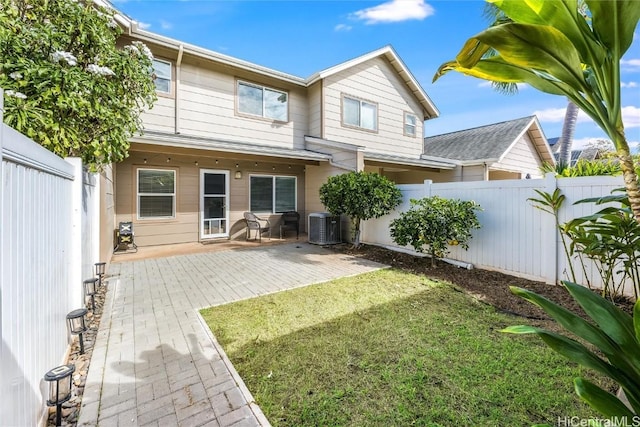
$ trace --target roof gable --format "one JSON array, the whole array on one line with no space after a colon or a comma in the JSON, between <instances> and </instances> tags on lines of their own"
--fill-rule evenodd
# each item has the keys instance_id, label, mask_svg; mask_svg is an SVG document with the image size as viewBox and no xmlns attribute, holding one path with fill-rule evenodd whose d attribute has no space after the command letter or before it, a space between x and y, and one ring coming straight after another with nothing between
<instances>
[{"instance_id":1,"label":"roof gable","mask_svg":"<svg viewBox=\"0 0 640 427\"><path fill-rule=\"evenodd\" d=\"M361 64L375 58L382 57L386 59L396 72L402 82L408 87L409 91L419 102L423 108L424 116L424 120L439 117L439 112L429 97L399 56L391 46L384 47L320 71L306 79L307 85L310 85L320 80Z\"/></svg>"},{"instance_id":2,"label":"roof gable","mask_svg":"<svg viewBox=\"0 0 640 427\"><path fill-rule=\"evenodd\" d=\"M116 14L116 20L125 28L125 32L130 36L180 52L259 74L304 87L308 87L322 79L377 57L383 57L387 59L402 81L408 87L409 91L419 102L423 110L423 120L439 117L439 112L427 94L392 47L387 46L317 72L306 79L265 67L246 61L160 35L140 28L136 22L118 10L107 0L94 0L97 4L112 9Z\"/></svg>"},{"instance_id":3,"label":"roof gable","mask_svg":"<svg viewBox=\"0 0 640 427\"><path fill-rule=\"evenodd\" d=\"M525 133L529 132L538 153L543 161L553 162L553 156L535 115L522 118L483 126L424 138L424 154L428 156L453 159L463 162L472 162L500 161Z\"/></svg>"}]
</instances>

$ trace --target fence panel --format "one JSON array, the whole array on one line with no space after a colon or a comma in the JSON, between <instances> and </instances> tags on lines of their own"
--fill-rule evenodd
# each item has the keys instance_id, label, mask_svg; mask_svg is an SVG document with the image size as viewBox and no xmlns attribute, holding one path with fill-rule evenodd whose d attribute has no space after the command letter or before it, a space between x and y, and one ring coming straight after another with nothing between
<instances>
[{"instance_id":1,"label":"fence panel","mask_svg":"<svg viewBox=\"0 0 640 427\"><path fill-rule=\"evenodd\" d=\"M0 134L1 159L0 228L0 376L0 418L3 425L40 425L46 415L45 402L49 395L43 377L46 372L64 362L68 348L66 314L82 305L82 278L91 277L93 264L97 259L87 248L96 247L97 219L95 181L91 178L82 179L82 166L79 160L65 161L2 123Z\"/></svg>"},{"instance_id":2,"label":"fence panel","mask_svg":"<svg viewBox=\"0 0 640 427\"><path fill-rule=\"evenodd\" d=\"M448 258L473 264L477 267L500 271L522 277L553 283L567 278L568 263L553 216L538 209L527 199L539 197L535 190L552 193L557 186L567 198L559 216L560 223L595 212L599 208L592 204L572 205L575 201L585 198L609 195L613 189L623 187L622 177L555 178L550 174L543 179L438 183L425 182L423 191L416 185L408 186L400 185L404 199L403 204L391 214L381 218L364 222L362 242L387 246L394 246L389 233L390 222L410 207L407 198L434 195L443 197L477 201L483 210L477 214L482 228L473 232L473 238L467 251L454 245ZM577 276L579 283L589 282L596 287L603 286L594 265L587 260L586 275L581 272ZM581 270L574 259L575 271Z\"/></svg>"}]
</instances>

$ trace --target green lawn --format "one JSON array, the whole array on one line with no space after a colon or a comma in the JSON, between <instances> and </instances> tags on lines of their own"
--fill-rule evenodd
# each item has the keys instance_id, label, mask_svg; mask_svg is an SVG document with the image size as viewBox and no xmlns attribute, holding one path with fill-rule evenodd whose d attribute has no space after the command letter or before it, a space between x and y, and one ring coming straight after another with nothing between
<instances>
[{"instance_id":1,"label":"green lawn","mask_svg":"<svg viewBox=\"0 0 640 427\"><path fill-rule=\"evenodd\" d=\"M585 372L552 352L535 337L516 337L498 332L505 326L522 323L522 319L506 316L443 283L438 283L396 270L386 269L362 275L202 310L202 314L267 417L274 426L472 426L523 426L541 422L556 424L558 417L575 416L585 418L596 415L573 394L572 379Z\"/></svg>"}]
</instances>

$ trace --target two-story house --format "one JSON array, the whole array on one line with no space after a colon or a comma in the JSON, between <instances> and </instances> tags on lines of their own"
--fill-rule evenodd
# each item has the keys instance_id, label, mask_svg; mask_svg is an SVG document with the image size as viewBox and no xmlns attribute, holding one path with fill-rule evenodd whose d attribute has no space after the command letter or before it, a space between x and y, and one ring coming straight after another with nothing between
<instances>
[{"instance_id":1,"label":"two-story house","mask_svg":"<svg viewBox=\"0 0 640 427\"><path fill-rule=\"evenodd\" d=\"M392 47L388 46L318 72L307 78L298 77L146 31L126 16L117 14L117 22L126 29L120 41L123 46L140 40L153 52L158 100L154 107L143 115L144 135L133 137L129 159L112 167L114 215L108 215L102 226L106 232L119 222L133 222L136 243L142 246L245 237L243 213L248 210L269 219L276 226L282 212L294 210L301 214L303 229L309 213L325 211L319 199L319 189L329 176L351 171L371 171L387 176L398 184L421 183L427 178L436 182L537 177L536 167L553 159L537 119L531 117L424 139L424 122L439 116L439 111Z\"/></svg>"},{"instance_id":2,"label":"two-story house","mask_svg":"<svg viewBox=\"0 0 640 427\"><path fill-rule=\"evenodd\" d=\"M304 225L307 214L323 210L317 191L327 177L352 170L365 170L383 173L400 182L421 182L428 173L454 169L455 163L440 159L431 159L423 155L423 122L438 116L437 109L392 47L386 47L316 73L307 79L294 76L142 30L132 21L124 18L119 21L127 27L121 42L143 41L153 52L158 102L144 116L144 135L133 138L129 158L114 166L115 222L133 221L137 245L168 244L244 236L243 211L251 211L269 218L276 225L281 212L293 210L300 211Z\"/></svg>"}]
</instances>

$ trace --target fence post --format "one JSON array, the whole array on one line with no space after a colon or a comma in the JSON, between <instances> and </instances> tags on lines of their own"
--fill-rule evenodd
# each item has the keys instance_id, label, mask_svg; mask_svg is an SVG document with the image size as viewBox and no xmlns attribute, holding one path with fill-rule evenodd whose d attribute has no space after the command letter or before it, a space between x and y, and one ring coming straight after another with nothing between
<instances>
[{"instance_id":1,"label":"fence post","mask_svg":"<svg viewBox=\"0 0 640 427\"><path fill-rule=\"evenodd\" d=\"M558 261L559 231L556 226L554 217L550 214L542 213L541 218L541 244L544 249L541 258L541 272L547 283L554 284L558 284ZM551 195L557 188L558 182L553 171L545 174L543 190Z\"/></svg>"},{"instance_id":2,"label":"fence post","mask_svg":"<svg viewBox=\"0 0 640 427\"><path fill-rule=\"evenodd\" d=\"M432 193L432 187L433 181L428 179L426 180L424 180L423 193L423 197L431 197Z\"/></svg>"},{"instance_id":3,"label":"fence post","mask_svg":"<svg viewBox=\"0 0 640 427\"><path fill-rule=\"evenodd\" d=\"M85 279L82 277L84 260L85 255L83 246L82 231L83 191L83 175L82 162L80 158L66 158L64 159L74 167L74 178L72 186L70 217L72 228L70 239L71 243L70 248L71 253L69 259L69 279L68 296L71 307L79 307L83 306L83 296L82 281Z\"/></svg>"}]
</instances>

